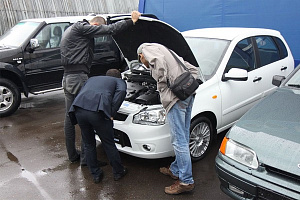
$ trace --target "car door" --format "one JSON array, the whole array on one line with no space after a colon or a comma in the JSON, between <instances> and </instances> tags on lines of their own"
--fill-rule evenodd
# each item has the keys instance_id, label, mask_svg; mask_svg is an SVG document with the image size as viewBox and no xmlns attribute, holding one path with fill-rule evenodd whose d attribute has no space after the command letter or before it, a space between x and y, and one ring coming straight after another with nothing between
<instances>
[{"instance_id":1,"label":"car door","mask_svg":"<svg viewBox=\"0 0 300 200\"><path fill-rule=\"evenodd\" d=\"M69 23L58 23L54 24L49 24L45 26L39 31L35 37L39 42L39 47L31 52L29 51L25 52L25 56L27 57L25 65L26 77L27 84L30 88L31 93L32 92L50 89L61 87L61 82L63 74L63 67L61 64L60 48L59 46L62 35L64 31L69 25Z\"/></svg>"},{"instance_id":2,"label":"car door","mask_svg":"<svg viewBox=\"0 0 300 200\"><path fill-rule=\"evenodd\" d=\"M94 38L94 44L95 42L94 51L94 56L91 69L90 70L90 76L100 75L104 75L108 69L114 68L117 69L121 69L121 64L122 59L120 51L117 45L113 39L110 35L105 35L98 37Z\"/></svg>"},{"instance_id":3,"label":"car door","mask_svg":"<svg viewBox=\"0 0 300 200\"><path fill-rule=\"evenodd\" d=\"M290 64L290 60L288 56L287 50L284 44L281 39L277 37L265 36L254 36L255 44L257 47L257 55L258 67L257 71L260 71L260 77L256 77L261 79L260 89L263 93L263 96L266 96L273 92L276 88L276 86L272 85L272 80L274 75L280 75L285 77L295 68Z\"/></svg>"},{"instance_id":4,"label":"car door","mask_svg":"<svg viewBox=\"0 0 300 200\"><path fill-rule=\"evenodd\" d=\"M253 43L251 37L244 39L237 43L229 59L224 72L225 73L229 72L230 69L234 68L245 69L248 73L248 79L245 81L237 80L233 80L221 81L219 85L221 93L222 99L222 125L230 124L238 119L248 110L256 103L262 98L261 84L262 84L260 77L262 76L261 68L257 68Z\"/></svg>"}]
</instances>

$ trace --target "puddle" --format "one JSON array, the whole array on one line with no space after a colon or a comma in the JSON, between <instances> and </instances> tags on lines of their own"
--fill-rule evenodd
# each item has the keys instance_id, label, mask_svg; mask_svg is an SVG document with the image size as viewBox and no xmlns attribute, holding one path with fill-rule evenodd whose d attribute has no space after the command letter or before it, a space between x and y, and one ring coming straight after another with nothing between
<instances>
[{"instance_id":1,"label":"puddle","mask_svg":"<svg viewBox=\"0 0 300 200\"><path fill-rule=\"evenodd\" d=\"M68 162L64 162L64 163L59 165L54 168L51 168L43 169L42 172L47 173L52 173L58 171L62 171L68 168L69 167L69 163Z\"/></svg>"},{"instance_id":2,"label":"puddle","mask_svg":"<svg viewBox=\"0 0 300 200\"><path fill-rule=\"evenodd\" d=\"M52 199L48 193L42 188L36 178L36 175L24 169L21 165L18 159L15 155L10 152L7 152L7 156L9 160L18 164L21 168L21 176L25 178L35 186L43 197L43 198L48 200L52 200ZM40 170L37 174L37 176L40 176L45 175L48 173L41 171Z\"/></svg>"},{"instance_id":3,"label":"puddle","mask_svg":"<svg viewBox=\"0 0 300 200\"><path fill-rule=\"evenodd\" d=\"M11 153L12 152L7 152L7 156L9 160L16 163L20 166L22 165L20 164L18 158Z\"/></svg>"}]
</instances>

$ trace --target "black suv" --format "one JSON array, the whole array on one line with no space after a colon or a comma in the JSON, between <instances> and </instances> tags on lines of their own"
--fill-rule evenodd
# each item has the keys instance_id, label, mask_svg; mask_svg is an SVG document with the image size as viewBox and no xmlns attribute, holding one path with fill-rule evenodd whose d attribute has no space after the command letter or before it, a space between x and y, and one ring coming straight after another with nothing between
<instances>
[{"instance_id":1,"label":"black suv","mask_svg":"<svg viewBox=\"0 0 300 200\"><path fill-rule=\"evenodd\" d=\"M69 26L78 21L82 21L83 19L90 20L93 16L77 16L75 17L62 17L39 19L34 19L22 20L6 33L0 37L0 117L9 116L17 110L21 102L21 93L28 97L29 93L34 94L38 94L61 89L61 84L63 73L63 66L61 65L59 44L63 33ZM126 64L120 51L111 36L104 36L95 39L95 52L93 64L91 70L90 76L106 74L104 73L110 68L114 68L123 70Z\"/></svg>"}]
</instances>

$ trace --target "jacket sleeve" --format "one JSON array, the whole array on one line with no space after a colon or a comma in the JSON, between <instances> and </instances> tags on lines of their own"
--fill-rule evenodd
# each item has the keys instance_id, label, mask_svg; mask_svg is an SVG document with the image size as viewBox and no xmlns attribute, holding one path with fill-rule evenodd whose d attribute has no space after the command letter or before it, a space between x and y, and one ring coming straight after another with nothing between
<instances>
[{"instance_id":1,"label":"jacket sleeve","mask_svg":"<svg viewBox=\"0 0 300 200\"><path fill-rule=\"evenodd\" d=\"M122 20L115 23L107 25L102 25L98 26L86 24L82 27L82 33L83 35L87 35L91 37L95 37L103 35L113 35L126 29L133 24L132 20Z\"/></svg>"},{"instance_id":2,"label":"jacket sleeve","mask_svg":"<svg viewBox=\"0 0 300 200\"><path fill-rule=\"evenodd\" d=\"M116 81L116 86L115 91L112 102L111 112L111 116L114 117L119 109L121 105L124 100L125 99L127 86L124 80L118 80L120 81Z\"/></svg>"},{"instance_id":3,"label":"jacket sleeve","mask_svg":"<svg viewBox=\"0 0 300 200\"><path fill-rule=\"evenodd\" d=\"M199 73L198 68L190 64L189 62L185 61L184 63L187 68L188 68L190 72L193 76L195 79L199 79Z\"/></svg>"}]
</instances>

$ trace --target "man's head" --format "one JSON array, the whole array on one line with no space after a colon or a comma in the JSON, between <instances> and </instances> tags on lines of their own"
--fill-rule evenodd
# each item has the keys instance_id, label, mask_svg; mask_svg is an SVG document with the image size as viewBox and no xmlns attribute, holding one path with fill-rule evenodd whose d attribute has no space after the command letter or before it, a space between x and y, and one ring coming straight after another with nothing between
<instances>
[{"instance_id":1,"label":"man's head","mask_svg":"<svg viewBox=\"0 0 300 200\"><path fill-rule=\"evenodd\" d=\"M106 20L102 17L101 16L97 16L95 17L88 22L92 25L96 25L99 26L105 24L106 24Z\"/></svg>"},{"instance_id":2,"label":"man's head","mask_svg":"<svg viewBox=\"0 0 300 200\"><path fill-rule=\"evenodd\" d=\"M106 76L109 76L117 78L121 78L121 74L119 70L115 69L110 69L106 72Z\"/></svg>"},{"instance_id":3,"label":"man's head","mask_svg":"<svg viewBox=\"0 0 300 200\"><path fill-rule=\"evenodd\" d=\"M144 55L142 49L143 51L143 47L146 45L142 44L138 47L137 52L138 56L138 60L144 64L148 69L149 67L149 63L146 59Z\"/></svg>"}]
</instances>

